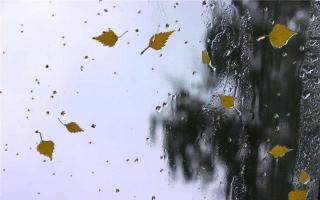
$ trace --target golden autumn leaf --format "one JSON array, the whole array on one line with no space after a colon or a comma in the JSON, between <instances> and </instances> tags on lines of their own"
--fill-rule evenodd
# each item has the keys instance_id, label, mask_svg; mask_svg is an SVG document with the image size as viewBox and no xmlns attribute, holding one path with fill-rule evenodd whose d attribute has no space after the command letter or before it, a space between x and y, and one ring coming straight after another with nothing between
<instances>
[{"instance_id":1,"label":"golden autumn leaf","mask_svg":"<svg viewBox=\"0 0 320 200\"><path fill-rule=\"evenodd\" d=\"M224 108L230 108L234 107L235 99L235 97L231 96L227 96L221 95L219 96L220 100L221 103Z\"/></svg>"},{"instance_id":2,"label":"golden autumn leaf","mask_svg":"<svg viewBox=\"0 0 320 200\"><path fill-rule=\"evenodd\" d=\"M271 32L269 34L269 39L273 47L278 48L280 48L287 44L288 40L297 33L293 31L292 31L285 26L280 24L276 24L273 28Z\"/></svg>"},{"instance_id":3,"label":"golden autumn leaf","mask_svg":"<svg viewBox=\"0 0 320 200\"><path fill-rule=\"evenodd\" d=\"M121 37L126 33L129 31L124 32L121 36L117 36L114 31L109 28L109 30L107 31L103 31L102 34L96 37L94 37L92 38L98 41L104 45L106 46L113 47L116 43L120 37Z\"/></svg>"},{"instance_id":4,"label":"golden autumn leaf","mask_svg":"<svg viewBox=\"0 0 320 200\"><path fill-rule=\"evenodd\" d=\"M306 171L302 170L301 169L299 176L299 182L303 184L307 184L310 180L310 176Z\"/></svg>"},{"instance_id":5,"label":"golden autumn leaf","mask_svg":"<svg viewBox=\"0 0 320 200\"><path fill-rule=\"evenodd\" d=\"M41 154L46 156L50 158L51 161L52 159L52 157L54 149L54 145L55 145L53 141L49 140L49 141L42 140L37 147L37 151Z\"/></svg>"},{"instance_id":6,"label":"golden autumn leaf","mask_svg":"<svg viewBox=\"0 0 320 200\"><path fill-rule=\"evenodd\" d=\"M287 153L291 151L292 151L292 149L288 149L287 147L279 145L277 145L273 147L269 152L274 158L278 158L282 157Z\"/></svg>"},{"instance_id":7,"label":"golden autumn leaf","mask_svg":"<svg viewBox=\"0 0 320 200\"><path fill-rule=\"evenodd\" d=\"M210 54L206 51L202 51L202 60L203 64L205 64L209 65L211 61L209 55Z\"/></svg>"},{"instance_id":8,"label":"golden autumn leaf","mask_svg":"<svg viewBox=\"0 0 320 200\"><path fill-rule=\"evenodd\" d=\"M170 36L174 31L171 31L167 32L162 32L155 34L150 38L148 46L140 53L141 55L149 48L151 48L155 50L159 50L163 48L165 45L167 41Z\"/></svg>"},{"instance_id":9,"label":"golden autumn leaf","mask_svg":"<svg viewBox=\"0 0 320 200\"><path fill-rule=\"evenodd\" d=\"M83 132L83 128L82 130L81 128L76 122L72 122L65 124L58 118L59 122L66 127L68 131L72 133Z\"/></svg>"},{"instance_id":10,"label":"golden autumn leaf","mask_svg":"<svg viewBox=\"0 0 320 200\"><path fill-rule=\"evenodd\" d=\"M65 124L65 125L69 132L74 133L79 132L83 132L83 131L78 124L74 122L69 122L71 123Z\"/></svg>"},{"instance_id":11,"label":"golden autumn leaf","mask_svg":"<svg viewBox=\"0 0 320 200\"><path fill-rule=\"evenodd\" d=\"M307 189L303 190L294 190L289 192L288 197L289 200L306 200L309 192L309 190Z\"/></svg>"}]
</instances>

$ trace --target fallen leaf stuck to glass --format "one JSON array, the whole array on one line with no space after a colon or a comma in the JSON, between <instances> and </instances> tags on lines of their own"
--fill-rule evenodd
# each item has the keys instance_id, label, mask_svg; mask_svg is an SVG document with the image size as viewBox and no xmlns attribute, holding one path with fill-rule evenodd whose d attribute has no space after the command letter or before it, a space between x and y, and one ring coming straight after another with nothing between
<instances>
[{"instance_id":1,"label":"fallen leaf stuck to glass","mask_svg":"<svg viewBox=\"0 0 320 200\"><path fill-rule=\"evenodd\" d=\"M50 158L51 161L52 159L52 158L54 147L54 142L50 140L48 141L42 140L44 141L41 141L39 145L37 147L37 151L41 154L46 156Z\"/></svg>"},{"instance_id":2,"label":"fallen leaf stuck to glass","mask_svg":"<svg viewBox=\"0 0 320 200\"><path fill-rule=\"evenodd\" d=\"M219 96L221 104L224 108L230 108L234 107L235 97L231 96L227 96L221 95Z\"/></svg>"},{"instance_id":3,"label":"fallen leaf stuck to glass","mask_svg":"<svg viewBox=\"0 0 320 200\"><path fill-rule=\"evenodd\" d=\"M278 158L282 157L287 153L291 151L292 151L292 149L288 149L287 147L279 145L277 145L273 147L269 152L274 158Z\"/></svg>"},{"instance_id":4,"label":"fallen leaf stuck to glass","mask_svg":"<svg viewBox=\"0 0 320 200\"><path fill-rule=\"evenodd\" d=\"M273 47L277 48L281 48L288 43L289 39L297 33L293 31L292 31L285 26L280 24L276 24L273 28L271 32L270 32L268 36L271 44L272 44Z\"/></svg>"},{"instance_id":5,"label":"fallen leaf stuck to glass","mask_svg":"<svg viewBox=\"0 0 320 200\"><path fill-rule=\"evenodd\" d=\"M209 65L211 61L209 55L210 54L206 51L202 51L202 60L203 64L205 64Z\"/></svg>"},{"instance_id":6,"label":"fallen leaf stuck to glass","mask_svg":"<svg viewBox=\"0 0 320 200\"><path fill-rule=\"evenodd\" d=\"M303 184L307 184L310 180L310 176L306 171L302 170L301 169L299 176L299 182Z\"/></svg>"},{"instance_id":7,"label":"fallen leaf stuck to glass","mask_svg":"<svg viewBox=\"0 0 320 200\"><path fill-rule=\"evenodd\" d=\"M78 132L83 132L83 131L78 124L74 122L71 122L65 125L69 132L73 133Z\"/></svg>"},{"instance_id":8,"label":"fallen leaf stuck to glass","mask_svg":"<svg viewBox=\"0 0 320 200\"><path fill-rule=\"evenodd\" d=\"M46 156L50 158L51 161L52 159L54 149L54 145L55 145L53 141L49 140L47 141L42 139L42 137L41 132L37 131L35 132L38 133L39 133L41 141L37 146L37 151L41 154Z\"/></svg>"},{"instance_id":9,"label":"fallen leaf stuck to glass","mask_svg":"<svg viewBox=\"0 0 320 200\"><path fill-rule=\"evenodd\" d=\"M289 200L306 200L309 192L309 190L307 189L303 190L294 190L289 192L288 197Z\"/></svg>"},{"instance_id":10,"label":"fallen leaf stuck to glass","mask_svg":"<svg viewBox=\"0 0 320 200\"><path fill-rule=\"evenodd\" d=\"M83 132L83 128L82 130L81 128L76 122L72 122L65 124L59 119L61 118L58 118L59 122L67 128L67 130L71 133Z\"/></svg>"},{"instance_id":11,"label":"fallen leaf stuck to glass","mask_svg":"<svg viewBox=\"0 0 320 200\"><path fill-rule=\"evenodd\" d=\"M151 48L155 50L159 50L163 48L165 45L167 41L170 36L174 31L170 31L168 32L161 32L156 34L151 37L149 41L149 45L140 53L142 55L147 49Z\"/></svg>"},{"instance_id":12,"label":"fallen leaf stuck to glass","mask_svg":"<svg viewBox=\"0 0 320 200\"><path fill-rule=\"evenodd\" d=\"M104 32L100 35L96 37L94 37L92 38L98 41L104 45L106 46L113 47L115 45L119 38L120 38L129 31L125 31L122 35L118 36L114 33L114 31L109 28L109 30L107 31L102 31Z\"/></svg>"}]
</instances>

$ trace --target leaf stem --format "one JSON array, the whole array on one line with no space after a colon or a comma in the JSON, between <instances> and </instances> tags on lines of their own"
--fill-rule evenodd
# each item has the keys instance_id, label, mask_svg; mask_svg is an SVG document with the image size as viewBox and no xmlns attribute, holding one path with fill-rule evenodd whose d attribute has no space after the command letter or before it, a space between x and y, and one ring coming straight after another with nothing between
<instances>
[{"instance_id":1,"label":"leaf stem","mask_svg":"<svg viewBox=\"0 0 320 200\"><path fill-rule=\"evenodd\" d=\"M43 141L42 135L40 131L38 131L41 141Z\"/></svg>"},{"instance_id":2,"label":"leaf stem","mask_svg":"<svg viewBox=\"0 0 320 200\"><path fill-rule=\"evenodd\" d=\"M65 124L59 119L61 118L58 118L59 122L63 125L65 126Z\"/></svg>"},{"instance_id":3,"label":"leaf stem","mask_svg":"<svg viewBox=\"0 0 320 200\"><path fill-rule=\"evenodd\" d=\"M234 106L233 109L237 110L236 111L239 115L240 117L242 115L241 111Z\"/></svg>"},{"instance_id":4,"label":"leaf stem","mask_svg":"<svg viewBox=\"0 0 320 200\"><path fill-rule=\"evenodd\" d=\"M227 71L228 69L227 73L227 77L226 77L223 89L224 94L225 93L225 89L228 81L229 76L229 72L230 72L228 67Z\"/></svg>"},{"instance_id":5,"label":"leaf stem","mask_svg":"<svg viewBox=\"0 0 320 200\"><path fill-rule=\"evenodd\" d=\"M126 31L117 38L120 38L128 32L128 30Z\"/></svg>"},{"instance_id":6,"label":"leaf stem","mask_svg":"<svg viewBox=\"0 0 320 200\"><path fill-rule=\"evenodd\" d=\"M147 46L140 54L141 55L151 46Z\"/></svg>"},{"instance_id":7,"label":"leaf stem","mask_svg":"<svg viewBox=\"0 0 320 200\"><path fill-rule=\"evenodd\" d=\"M238 87L239 87L239 79L237 76L236 81L236 83L233 96L236 96Z\"/></svg>"},{"instance_id":8,"label":"leaf stem","mask_svg":"<svg viewBox=\"0 0 320 200\"><path fill-rule=\"evenodd\" d=\"M265 35L263 36L262 36L256 39L257 42L261 41L262 40L263 40L269 36L270 35Z\"/></svg>"}]
</instances>

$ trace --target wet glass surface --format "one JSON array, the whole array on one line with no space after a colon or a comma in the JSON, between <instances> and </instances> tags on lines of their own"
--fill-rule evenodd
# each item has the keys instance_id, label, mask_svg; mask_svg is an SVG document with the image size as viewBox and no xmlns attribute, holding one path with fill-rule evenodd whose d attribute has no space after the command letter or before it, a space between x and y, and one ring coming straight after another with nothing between
<instances>
[{"instance_id":1,"label":"wet glass surface","mask_svg":"<svg viewBox=\"0 0 320 200\"><path fill-rule=\"evenodd\" d=\"M287 199L288 193L293 187L303 188L296 183L295 176L300 169L307 170L314 174L315 180L310 184L312 191L309 195L309 199L317 199L319 183L319 94L319 65L318 61L319 51L319 45L310 45L310 39L315 43L318 39L318 34L314 28L319 32L319 21L310 18L316 14L319 5L305 1L269 1L247 2L236 1L230 4L220 2L215 4L212 23L207 33L207 49L213 62L212 69L208 69L203 76L203 81L197 85L196 94L188 88L179 88L176 96L172 101L170 114L162 118L155 117L152 121L152 127L159 123L163 126L164 140L164 147L171 170L175 172L180 168L183 172L185 179L191 181L199 178L207 182L211 181L216 173L216 166L222 163L225 171L225 196L234 199ZM274 23L289 24L292 29L298 30L299 34L286 46L280 49L274 49L267 40L260 41L256 39L266 34L273 27ZM216 103L218 94L227 94L238 97L238 109L230 112L220 108ZM288 146L295 150L281 160L273 159L266 152L277 144ZM209 95L203 99L197 92Z\"/></svg>"},{"instance_id":2,"label":"wet glass surface","mask_svg":"<svg viewBox=\"0 0 320 200\"><path fill-rule=\"evenodd\" d=\"M308 191L305 199L314 200L319 199L320 155L320 2L308 1L102 1L19 1L1 1L1 80L0 90L1 116L1 179L0 199L154 199L202 199L277 200L290 199L290 192ZM272 45L270 33L277 24L281 24L295 33L280 49ZM168 33L166 43L159 49L151 46L152 36L161 32ZM288 151L277 158L270 151L279 144ZM234 105L227 109L220 97L230 96L235 99ZM50 156L50 146L39 147L42 141L54 141L54 150ZM110 30L114 31L113 39L105 41L102 35ZM303 169L310 178L303 183L300 177ZM203 52L208 52L210 64L203 62Z\"/></svg>"}]
</instances>

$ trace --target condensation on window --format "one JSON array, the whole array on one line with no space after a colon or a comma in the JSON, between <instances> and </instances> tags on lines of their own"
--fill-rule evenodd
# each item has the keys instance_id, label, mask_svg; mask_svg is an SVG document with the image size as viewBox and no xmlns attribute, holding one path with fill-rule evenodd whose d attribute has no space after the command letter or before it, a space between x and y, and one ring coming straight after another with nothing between
<instances>
[{"instance_id":1,"label":"condensation on window","mask_svg":"<svg viewBox=\"0 0 320 200\"><path fill-rule=\"evenodd\" d=\"M215 0L193 1L165 1L51 0L5 0L1 2L0 109L0 151L0 200L26 199L67 200L107 199L116 200L141 199L162 200L175 199L198 200L202 199L217 200L227 199L254 200L286 199L293 200L317 200L320 196L320 94L320 1L231 1Z\"/></svg>"}]
</instances>

